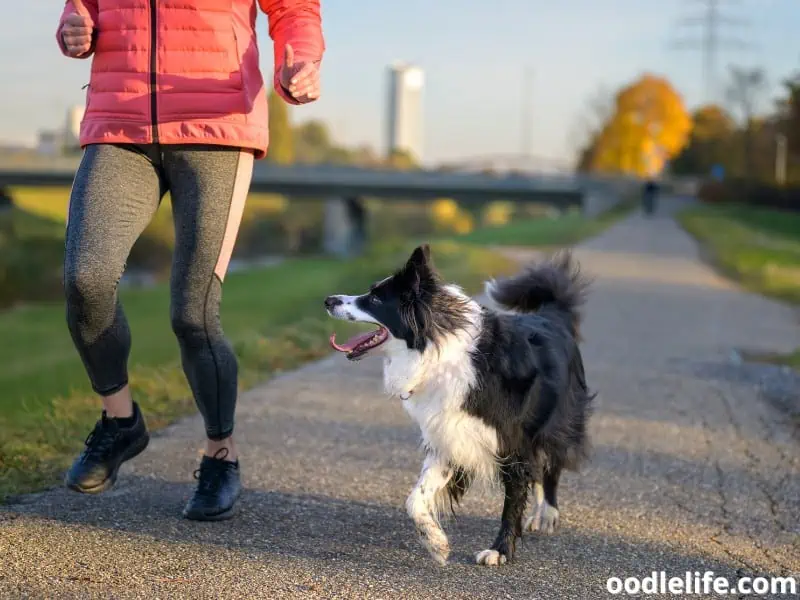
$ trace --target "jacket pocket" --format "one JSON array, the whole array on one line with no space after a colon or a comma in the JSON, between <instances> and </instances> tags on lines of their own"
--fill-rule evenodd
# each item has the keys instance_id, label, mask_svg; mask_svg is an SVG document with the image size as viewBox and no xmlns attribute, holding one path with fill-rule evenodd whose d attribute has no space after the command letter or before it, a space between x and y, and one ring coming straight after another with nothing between
<instances>
[{"instance_id":1,"label":"jacket pocket","mask_svg":"<svg viewBox=\"0 0 800 600\"><path fill-rule=\"evenodd\" d=\"M91 79L90 82L84 85L82 89L85 89L85 112L84 110L85 115L89 113L92 97L92 92Z\"/></svg>"},{"instance_id":2,"label":"jacket pocket","mask_svg":"<svg viewBox=\"0 0 800 600\"><path fill-rule=\"evenodd\" d=\"M231 55L234 63L231 67L229 76L231 80L232 87L237 90L245 91L245 78L242 52L240 48L240 37L233 15L230 15L229 24L231 35L233 42L233 51Z\"/></svg>"}]
</instances>

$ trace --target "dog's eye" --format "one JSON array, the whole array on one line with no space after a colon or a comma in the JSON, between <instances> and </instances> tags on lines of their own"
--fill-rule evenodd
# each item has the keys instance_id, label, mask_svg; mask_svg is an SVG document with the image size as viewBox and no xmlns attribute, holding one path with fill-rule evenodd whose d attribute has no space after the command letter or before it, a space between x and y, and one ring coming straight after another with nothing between
<instances>
[{"instance_id":1,"label":"dog's eye","mask_svg":"<svg viewBox=\"0 0 800 600\"><path fill-rule=\"evenodd\" d=\"M369 299L370 297L370 302L374 304L380 304L381 302L381 300L374 294L370 294Z\"/></svg>"}]
</instances>

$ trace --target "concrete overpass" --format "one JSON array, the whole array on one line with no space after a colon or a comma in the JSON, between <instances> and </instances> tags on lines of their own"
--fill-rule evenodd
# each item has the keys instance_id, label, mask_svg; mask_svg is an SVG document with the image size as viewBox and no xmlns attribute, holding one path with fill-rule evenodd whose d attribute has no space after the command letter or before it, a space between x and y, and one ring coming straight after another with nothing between
<instances>
[{"instance_id":1,"label":"concrete overpass","mask_svg":"<svg viewBox=\"0 0 800 600\"><path fill-rule=\"evenodd\" d=\"M348 254L356 251L365 226L362 198L369 197L426 201L443 197L452 198L462 204L481 204L496 200L547 204L563 211L576 207L589 216L594 216L612 207L626 194L631 182L618 179L589 178L564 175L542 175L534 176L414 170L403 171L324 165L301 165L283 166L258 160L254 169L251 191L283 194L299 201L306 199L326 199L326 244L331 253ZM19 186L50 187L70 187L78 161L74 159L59 159L24 166L0 165L0 188Z\"/></svg>"},{"instance_id":2,"label":"concrete overpass","mask_svg":"<svg viewBox=\"0 0 800 600\"><path fill-rule=\"evenodd\" d=\"M470 172L491 172L503 174L508 173L541 174L549 173L558 174L571 174L574 170L574 161L559 159L555 159L551 157L516 153L506 153L504 154L496 154L465 157L451 163L446 163L443 167L451 171Z\"/></svg>"},{"instance_id":3,"label":"concrete overpass","mask_svg":"<svg viewBox=\"0 0 800 600\"><path fill-rule=\"evenodd\" d=\"M289 195L298 199L331 196L372 196L427 201L434 198L449 197L464 203L481 203L500 198L509 201L545 203L560 207L580 206L584 189L574 177L558 176L525 177L521 176L495 176L478 173L454 173L450 172L381 170L342 166L310 165L283 166L260 161L255 164L251 189L255 191ZM76 166L69 168L47 168L40 166L24 168L0 168L0 187L22 186L57 187L71 186Z\"/></svg>"}]
</instances>

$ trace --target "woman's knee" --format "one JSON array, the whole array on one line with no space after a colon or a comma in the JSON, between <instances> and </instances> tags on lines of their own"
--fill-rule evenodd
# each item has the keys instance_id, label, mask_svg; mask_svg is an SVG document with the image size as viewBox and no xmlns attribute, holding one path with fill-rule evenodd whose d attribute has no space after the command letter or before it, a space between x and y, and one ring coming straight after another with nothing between
<instances>
[{"instance_id":1,"label":"woman's knee","mask_svg":"<svg viewBox=\"0 0 800 600\"><path fill-rule=\"evenodd\" d=\"M94 263L76 264L69 264L65 267L64 276L64 288L67 300L68 309L73 309L81 307L101 307L115 303L118 278L106 265L99 261Z\"/></svg>"},{"instance_id":2,"label":"woman's knee","mask_svg":"<svg viewBox=\"0 0 800 600\"><path fill-rule=\"evenodd\" d=\"M180 282L173 280L171 288L170 319L173 331L181 343L196 340L205 343L223 335L219 315L221 294L219 285L214 285L217 279L213 279L210 287L205 289L195 286L188 286L184 280Z\"/></svg>"},{"instance_id":3,"label":"woman's knee","mask_svg":"<svg viewBox=\"0 0 800 600\"><path fill-rule=\"evenodd\" d=\"M202 304L189 301L182 301L172 304L170 311L170 320L173 332L177 337L179 341L189 341L207 337L208 325L205 315L205 310Z\"/></svg>"}]
</instances>

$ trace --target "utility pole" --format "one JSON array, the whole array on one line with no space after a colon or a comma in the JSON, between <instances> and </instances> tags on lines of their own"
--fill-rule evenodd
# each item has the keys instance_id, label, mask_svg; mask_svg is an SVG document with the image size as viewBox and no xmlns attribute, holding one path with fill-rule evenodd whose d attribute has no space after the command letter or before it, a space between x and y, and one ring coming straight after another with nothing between
<instances>
[{"instance_id":1,"label":"utility pole","mask_svg":"<svg viewBox=\"0 0 800 600\"><path fill-rule=\"evenodd\" d=\"M746 25L746 21L722 14L722 6L727 0L695 0L705 8L701 14L687 17L678 21L678 26L702 26L702 34L700 39L686 39L675 42L674 46L678 49L690 48L695 49L700 48L702 55L702 75L705 88L706 102L713 103L717 101L719 92L717 75L719 51L724 47L737 48L749 47L748 43L739 38L731 37L721 37L721 26Z\"/></svg>"},{"instance_id":2,"label":"utility pole","mask_svg":"<svg viewBox=\"0 0 800 600\"><path fill-rule=\"evenodd\" d=\"M523 160L531 157L531 133L532 125L531 112L533 69L529 66L525 66L523 71L521 97L520 132L521 147L520 149Z\"/></svg>"},{"instance_id":3,"label":"utility pole","mask_svg":"<svg viewBox=\"0 0 800 600\"><path fill-rule=\"evenodd\" d=\"M776 137L776 153L775 174L775 178L778 185L784 185L786 180L787 160L787 136L779 132Z\"/></svg>"},{"instance_id":4,"label":"utility pole","mask_svg":"<svg viewBox=\"0 0 800 600\"><path fill-rule=\"evenodd\" d=\"M709 102L713 100L717 89L716 82L717 49L719 36L718 32L720 15L719 12L718 0L707 0L704 24L703 49L704 60L703 79L706 84L706 97Z\"/></svg>"}]
</instances>

